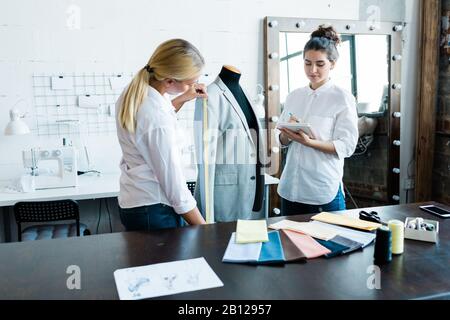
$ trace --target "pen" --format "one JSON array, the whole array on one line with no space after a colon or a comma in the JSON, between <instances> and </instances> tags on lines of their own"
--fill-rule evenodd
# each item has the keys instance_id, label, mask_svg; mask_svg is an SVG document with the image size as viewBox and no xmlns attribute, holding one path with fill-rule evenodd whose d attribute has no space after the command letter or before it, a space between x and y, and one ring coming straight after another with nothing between
<instances>
[{"instance_id":1,"label":"pen","mask_svg":"<svg viewBox=\"0 0 450 320\"><path fill-rule=\"evenodd\" d=\"M298 119L291 113L289 113L291 119L297 122L298 123L299 123Z\"/></svg>"}]
</instances>

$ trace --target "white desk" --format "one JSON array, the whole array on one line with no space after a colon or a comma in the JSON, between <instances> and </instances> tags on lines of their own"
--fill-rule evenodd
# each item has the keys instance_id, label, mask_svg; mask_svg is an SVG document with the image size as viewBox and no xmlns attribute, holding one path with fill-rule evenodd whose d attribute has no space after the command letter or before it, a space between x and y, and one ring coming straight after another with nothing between
<instances>
[{"instance_id":1,"label":"white desk","mask_svg":"<svg viewBox=\"0 0 450 320\"><path fill-rule=\"evenodd\" d=\"M5 241L9 242L11 238L10 229L9 207L14 206L17 202L26 201L47 201L68 199L79 200L110 198L117 197L120 189L119 184L120 173L115 173L111 174L103 174L100 176L93 174L83 175L78 177L78 187L41 190L29 193L7 193L3 191L4 187L0 189L0 206L3 211L4 223ZM279 179L266 175L265 180L265 210L266 218L268 217L269 199L268 189L269 185L279 184ZM188 182L196 182L196 175L195 171L186 171L186 178Z\"/></svg>"},{"instance_id":2,"label":"white desk","mask_svg":"<svg viewBox=\"0 0 450 320\"><path fill-rule=\"evenodd\" d=\"M29 193L10 193L0 192L0 207L12 206L16 203L22 201L45 201L69 199L76 200L96 199L103 198L116 197L119 192L119 174L102 174L101 176L91 175L83 175L78 177L78 187L39 190Z\"/></svg>"},{"instance_id":3,"label":"white desk","mask_svg":"<svg viewBox=\"0 0 450 320\"><path fill-rule=\"evenodd\" d=\"M29 193L20 193L4 192L4 185L0 189L0 208L3 214L3 227L5 242L11 242L11 223L9 207L13 206L17 203L23 201L47 201L69 199L76 200L99 199L104 198L117 197L119 190L119 174L103 174L100 176L88 174L90 175L83 175L78 177L78 186L69 188L59 188L55 189L39 190Z\"/></svg>"}]
</instances>

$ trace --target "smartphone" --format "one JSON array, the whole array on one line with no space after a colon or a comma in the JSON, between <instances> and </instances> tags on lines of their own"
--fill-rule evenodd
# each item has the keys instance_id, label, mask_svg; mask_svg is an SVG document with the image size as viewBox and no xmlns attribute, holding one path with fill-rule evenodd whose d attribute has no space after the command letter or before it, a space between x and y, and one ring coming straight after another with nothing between
<instances>
[{"instance_id":1,"label":"smartphone","mask_svg":"<svg viewBox=\"0 0 450 320\"><path fill-rule=\"evenodd\" d=\"M424 206L420 206L419 208L422 210L427 212L445 219L448 218L450 218L450 211L441 207L438 207L434 205L428 205Z\"/></svg>"}]
</instances>

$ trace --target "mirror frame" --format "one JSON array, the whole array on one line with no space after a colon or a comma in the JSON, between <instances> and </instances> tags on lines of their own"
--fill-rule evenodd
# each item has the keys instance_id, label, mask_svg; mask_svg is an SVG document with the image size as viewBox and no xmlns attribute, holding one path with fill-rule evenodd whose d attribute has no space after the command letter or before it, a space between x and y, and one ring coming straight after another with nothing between
<instances>
[{"instance_id":1,"label":"mirror frame","mask_svg":"<svg viewBox=\"0 0 450 320\"><path fill-rule=\"evenodd\" d=\"M333 20L301 18L277 17L266 16L264 20L264 46L266 107L266 113L268 157L274 162L270 164L272 169L277 168L277 176L280 177L281 160L280 151L273 135L281 111L280 100L280 81L279 40L280 32L311 33L321 24L331 24L339 34L370 35L384 35L389 36L390 41L389 54L390 58L389 71L389 104L387 112L388 116L388 140L390 145L388 149L388 159L386 168L388 200L390 204L399 204L400 200L400 133L401 111L401 73L402 39L403 22L378 22L371 25L371 21ZM272 188L270 194L271 213L278 201L278 196L276 188Z\"/></svg>"}]
</instances>

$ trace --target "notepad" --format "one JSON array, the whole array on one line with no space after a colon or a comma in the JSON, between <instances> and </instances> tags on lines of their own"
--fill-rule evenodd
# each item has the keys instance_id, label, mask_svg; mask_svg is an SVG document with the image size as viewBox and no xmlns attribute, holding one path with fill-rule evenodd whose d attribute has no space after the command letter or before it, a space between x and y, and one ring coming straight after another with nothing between
<instances>
[{"instance_id":1,"label":"notepad","mask_svg":"<svg viewBox=\"0 0 450 320\"><path fill-rule=\"evenodd\" d=\"M302 123L284 122L280 122L277 124L277 128L283 128L288 129L295 132L303 131L305 133L311 138L314 138L315 136L310 124L306 123Z\"/></svg>"},{"instance_id":2,"label":"notepad","mask_svg":"<svg viewBox=\"0 0 450 320\"><path fill-rule=\"evenodd\" d=\"M268 239L267 225L266 220L237 220L236 239L236 243L241 244L251 243L266 242L270 239Z\"/></svg>"},{"instance_id":3,"label":"notepad","mask_svg":"<svg viewBox=\"0 0 450 320\"><path fill-rule=\"evenodd\" d=\"M309 222L297 222L288 220L284 220L277 223L270 225L269 228L276 230L288 230L303 233L315 238L327 241L337 236L337 233L313 224Z\"/></svg>"},{"instance_id":4,"label":"notepad","mask_svg":"<svg viewBox=\"0 0 450 320\"><path fill-rule=\"evenodd\" d=\"M345 215L339 214L333 214L324 212L319 214L312 217L311 219L314 220L332 224L344 226L354 228L368 231L372 231L377 229L382 226L380 224L353 218Z\"/></svg>"},{"instance_id":5,"label":"notepad","mask_svg":"<svg viewBox=\"0 0 450 320\"><path fill-rule=\"evenodd\" d=\"M304 254L308 259L312 259L320 257L326 254L332 253L331 251L324 247L311 237L309 235L303 234L297 232L286 230L282 230L289 238Z\"/></svg>"},{"instance_id":6,"label":"notepad","mask_svg":"<svg viewBox=\"0 0 450 320\"><path fill-rule=\"evenodd\" d=\"M232 263L242 263L257 262L260 256L262 246L261 242L257 243L241 244L236 243L236 233L233 233L230 239L222 261Z\"/></svg>"}]
</instances>

